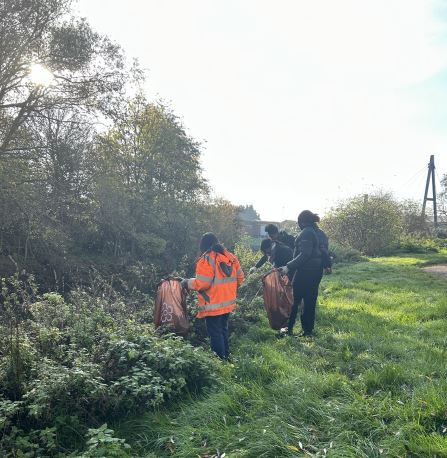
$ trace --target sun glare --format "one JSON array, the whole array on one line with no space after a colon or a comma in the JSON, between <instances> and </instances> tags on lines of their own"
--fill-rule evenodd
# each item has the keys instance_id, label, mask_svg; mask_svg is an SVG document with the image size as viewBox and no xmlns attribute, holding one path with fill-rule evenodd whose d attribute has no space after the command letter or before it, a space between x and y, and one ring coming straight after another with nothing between
<instances>
[{"instance_id":1,"label":"sun glare","mask_svg":"<svg viewBox=\"0 0 447 458\"><path fill-rule=\"evenodd\" d=\"M52 84L54 80L54 75L45 67L41 64L37 63L33 63L30 67L30 71L29 76L31 82L36 85L46 87Z\"/></svg>"}]
</instances>

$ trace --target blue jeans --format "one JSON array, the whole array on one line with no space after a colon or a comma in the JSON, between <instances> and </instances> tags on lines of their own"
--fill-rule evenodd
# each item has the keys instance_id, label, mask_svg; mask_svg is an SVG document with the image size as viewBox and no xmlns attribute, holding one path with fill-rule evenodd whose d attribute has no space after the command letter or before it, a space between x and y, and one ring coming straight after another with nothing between
<instances>
[{"instance_id":1,"label":"blue jeans","mask_svg":"<svg viewBox=\"0 0 447 458\"><path fill-rule=\"evenodd\" d=\"M212 351L216 353L221 359L226 359L229 355L228 330L228 323L229 313L221 315L205 317L206 325L208 334L210 338Z\"/></svg>"}]
</instances>

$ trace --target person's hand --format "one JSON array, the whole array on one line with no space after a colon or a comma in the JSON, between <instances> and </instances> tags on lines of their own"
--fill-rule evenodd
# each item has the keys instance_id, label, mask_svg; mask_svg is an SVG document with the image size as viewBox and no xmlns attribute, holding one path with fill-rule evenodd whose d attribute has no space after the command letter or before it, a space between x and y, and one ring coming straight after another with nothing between
<instances>
[{"instance_id":1,"label":"person's hand","mask_svg":"<svg viewBox=\"0 0 447 458\"><path fill-rule=\"evenodd\" d=\"M181 285L184 289L188 289L188 279L182 279L180 283L181 283Z\"/></svg>"},{"instance_id":2,"label":"person's hand","mask_svg":"<svg viewBox=\"0 0 447 458\"><path fill-rule=\"evenodd\" d=\"M250 274L254 273L257 269L257 267L255 266L251 267L249 270L249 274Z\"/></svg>"},{"instance_id":3,"label":"person's hand","mask_svg":"<svg viewBox=\"0 0 447 458\"><path fill-rule=\"evenodd\" d=\"M279 267L278 269L282 275L288 275L286 274L290 271L289 270L287 266L281 266L283 267Z\"/></svg>"}]
</instances>

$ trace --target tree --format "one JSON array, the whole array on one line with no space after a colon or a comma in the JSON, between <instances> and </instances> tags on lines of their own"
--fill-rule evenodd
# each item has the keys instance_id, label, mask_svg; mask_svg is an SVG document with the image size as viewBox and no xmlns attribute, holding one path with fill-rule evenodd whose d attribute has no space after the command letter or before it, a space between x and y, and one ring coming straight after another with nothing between
<instances>
[{"instance_id":1,"label":"tree","mask_svg":"<svg viewBox=\"0 0 447 458\"><path fill-rule=\"evenodd\" d=\"M253 206L254 205L246 205L244 206L240 206L239 209L239 216L241 220L246 221L260 220L260 216L256 211Z\"/></svg>"},{"instance_id":2,"label":"tree","mask_svg":"<svg viewBox=\"0 0 447 458\"><path fill-rule=\"evenodd\" d=\"M74 17L71 13L72 0L5 0L0 3L0 178L2 197L0 204L0 252L7 261L2 263L2 272L18 265L58 280L67 270L79 268L73 257L84 249L91 252L92 233L97 233L93 216L95 210L92 198L93 180L89 160L96 119L100 115L102 123L120 114L124 92L130 81L138 82L142 75L136 64L130 71L126 66L121 49L107 38L93 32L85 20Z\"/></svg>"},{"instance_id":3,"label":"tree","mask_svg":"<svg viewBox=\"0 0 447 458\"><path fill-rule=\"evenodd\" d=\"M92 31L86 22L71 15L72 0L4 0L0 5L0 189L0 274L11 274L18 269L34 272L44 289L67 291L74 283L88 281L91 268L108 278L116 278L125 287L139 286L149 291L156 278L191 265L197 254L198 240L203 232L213 230L230 249L238 237L238 208L225 201L212 201L200 164L201 146L185 132L183 125L170 108L160 103L149 103L142 95L123 97L128 81L139 81L142 75L137 66L127 70L119 47ZM31 74L38 67L48 79L45 83L33 80ZM100 133L97 124L100 119L102 124Z\"/></svg>"},{"instance_id":4,"label":"tree","mask_svg":"<svg viewBox=\"0 0 447 458\"><path fill-rule=\"evenodd\" d=\"M104 240L113 239L114 254L120 253L139 259L157 260L173 269L184 255L195 253L196 247L191 238L196 231L198 210L208 192L208 186L202 175L200 164L200 145L189 137L178 119L168 108L160 104L150 104L142 96L138 96L128 106L123 116L114 127L99 137L95 148L96 174L96 200L98 211L98 226Z\"/></svg>"},{"instance_id":5,"label":"tree","mask_svg":"<svg viewBox=\"0 0 447 458\"><path fill-rule=\"evenodd\" d=\"M360 195L346 201L331 210L322 220L322 227L332 239L345 246L351 247L360 251L365 254L374 256L385 254L390 250L403 231L403 225L401 209L399 203L394 200L390 194L382 193L371 195Z\"/></svg>"},{"instance_id":6,"label":"tree","mask_svg":"<svg viewBox=\"0 0 447 458\"><path fill-rule=\"evenodd\" d=\"M224 199L216 199L204 206L204 217L201 222L202 230L201 234L205 232L211 232L215 233L219 240L225 244L229 249L233 249L236 243L242 236L239 214L239 207Z\"/></svg>"},{"instance_id":7,"label":"tree","mask_svg":"<svg viewBox=\"0 0 447 458\"><path fill-rule=\"evenodd\" d=\"M38 150L47 146L34 138L30 139L26 131L29 124L49 110L70 108L85 115L99 112L108 113L116 109L117 103L122 96L129 73L125 67L122 53L119 47L107 38L93 32L85 20L73 17L70 11L73 0L3 0L0 4L0 157L22 155L26 152ZM133 74L137 79L142 74L135 68Z\"/></svg>"},{"instance_id":8,"label":"tree","mask_svg":"<svg viewBox=\"0 0 447 458\"><path fill-rule=\"evenodd\" d=\"M35 119L29 134L39 136L47 147L40 150L38 155L22 158L13 157L5 161L0 161L0 180L3 184L3 206L0 210L2 239L9 252L19 264L28 268L36 262L39 264L39 278L61 279L61 273L67 273L67 255L79 250L79 241L89 229L92 214L91 197L91 175L88 160L91 147L91 128L80 121L77 116L63 110L52 110Z\"/></svg>"}]
</instances>

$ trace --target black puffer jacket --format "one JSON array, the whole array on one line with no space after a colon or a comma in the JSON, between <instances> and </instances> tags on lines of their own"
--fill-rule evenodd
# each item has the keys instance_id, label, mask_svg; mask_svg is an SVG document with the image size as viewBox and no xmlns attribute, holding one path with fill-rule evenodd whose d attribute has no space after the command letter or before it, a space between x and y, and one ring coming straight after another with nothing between
<instances>
[{"instance_id":1,"label":"black puffer jacket","mask_svg":"<svg viewBox=\"0 0 447 458\"><path fill-rule=\"evenodd\" d=\"M319 241L314 229L311 225L303 228L300 234L295 238L295 248L293 258L287 265L289 271L315 270L322 269L322 256L319 247Z\"/></svg>"},{"instance_id":2,"label":"black puffer jacket","mask_svg":"<svg viewBox=\"0 0 447 458\"><path fill-rule=\"evenodd\" d=\"M278 241L274 241L272 244L271 254L270 261L275 268L285 266L293 257L293 253L292 249L288 246ZM267 255L264 255L258 262L254 267L259 268L263 265L269 260Z\"/></svg>"}]
</instances>

